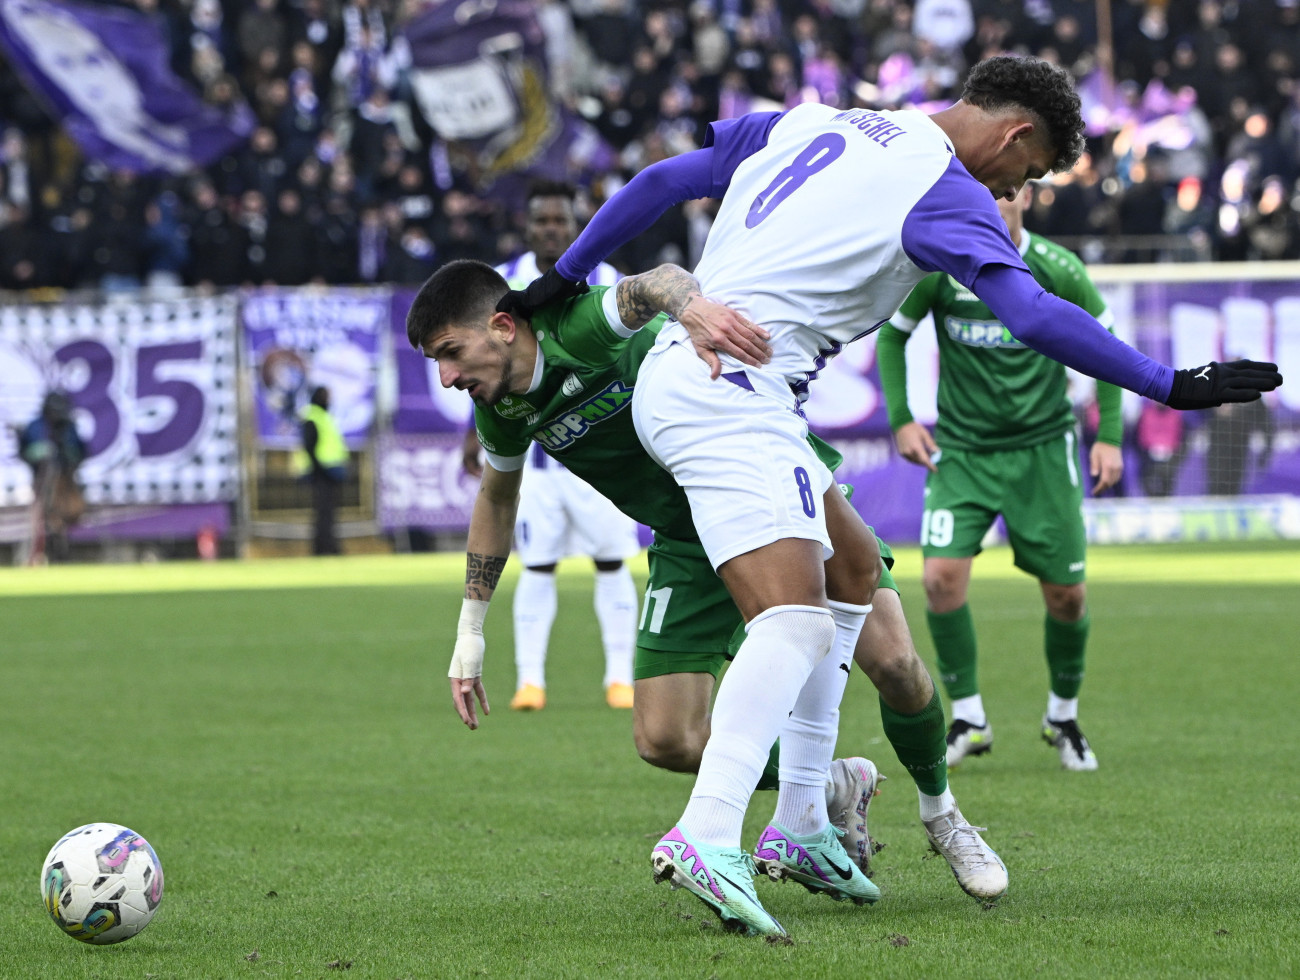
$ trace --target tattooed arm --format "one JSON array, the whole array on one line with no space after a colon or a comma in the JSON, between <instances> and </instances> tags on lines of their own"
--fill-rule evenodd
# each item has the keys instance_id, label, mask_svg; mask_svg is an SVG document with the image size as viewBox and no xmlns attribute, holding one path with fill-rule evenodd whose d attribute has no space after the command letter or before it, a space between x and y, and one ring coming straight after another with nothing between
<instances>
[{"instance_id":1,"label":"tattooed arm","mask_svg":"<svg viewBox=\"0 0 1300 980\"><path fill-rule=\"evenodd\" d=\"M491 712L481 678L485 648L482 627L489 603L498 583L509 554L517 509L522 470L507 472L499 471L489 464L485 468L472 513L467 544L465 589L454 651L449 672L450 687L454 705L463 722L472 730L478 727L475 699L482 706L485 716Z\"/></svg>"},{"instance_id":2,"label":"tattooed arm","mask_svg":"<svg viewBox=\"0 0 1300 980\"><path fill-rule=\"evenodd\" d=\"M748 320L743 314L704 298L695 277L680 267L666 263L646 273L625 278L614 287L617 307L623 326L631 330L639 329L662 311L680 322L688 331L699 355L710 367L714 379L720 374L721 366L717 353L726 353L747 364L758 366L769 361L768 333Z\"/></svg>"}]
</instances>

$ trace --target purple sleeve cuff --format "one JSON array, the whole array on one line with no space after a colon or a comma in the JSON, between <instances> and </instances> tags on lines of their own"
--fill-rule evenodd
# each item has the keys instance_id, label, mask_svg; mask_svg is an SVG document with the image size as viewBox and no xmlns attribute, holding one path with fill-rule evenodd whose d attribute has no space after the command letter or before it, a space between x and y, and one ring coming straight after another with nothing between
<instances>
[{"instance_id":1,"label":"purple sleeve cuff","mask_svg":"<svg viewBox=\"0 0 1300 980\"><path fill-rule=\"evenodd\" d=\"M1093 317L1076 305L1045 291L1025 269L993 264L983 267L972 289L1018 341L1047 356L1092 377L1115 384L1162 403L1170 396L1174 374L1173 369L1144 355L1115 337Z\"/></svg>"}]
</instances>

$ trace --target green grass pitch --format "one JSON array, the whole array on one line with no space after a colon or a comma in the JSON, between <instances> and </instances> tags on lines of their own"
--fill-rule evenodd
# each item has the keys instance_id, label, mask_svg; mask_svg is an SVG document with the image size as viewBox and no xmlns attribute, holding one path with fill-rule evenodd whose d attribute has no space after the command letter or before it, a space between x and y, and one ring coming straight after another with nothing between
<instances>
[{"instance_id":1,"label":"green grass pitch","mask_svg":"<svg viewBox=\"0 0 1300 980\"><path fill-rule=\"evenodd\" d=\"M986 702L998 736L993 754L970 761L951 780L961 805L1010 867L1010 894L987 908L961 894L942 859L928 855L912 785L881 736L874 692L856 673L843 706L840 754L869 754L890 778L871 809L872 834L887 845L874 866L884 900L866 909L813 897L796 886L759 882L760 895L795 938L789 947L724 934L699 902L651 882L649 848L682 811L691 778L654 770L635 757L628 713L605 708L589 575L582 563L565 565L549 670L549 708L535 715L511 713L510 571L488 620L488 690L495 710L476 733L462 728L449 703L446 673L463 578L463 556L0 570L0 711L4 732L0 785L0 978L406 978L1279 977L1300 975L1300 890L1295 753L1300 548L1095 548L1091 555L1092 643L1081 718L1102 763L1097 774L1066 774L1036 732L1046 693L1039 590L997 550L977 560L972 593ZM166 897L153 925L123 946L91 948L62 935L46 917L37 886L42 858L62 832L89 821L122 822L150 839L166 868ZM901 551L897 572L921 653L932 665L914 550ZM769 817L773 796L758 794L746 825L749 844Z\"/></svg>"}]
</instances>

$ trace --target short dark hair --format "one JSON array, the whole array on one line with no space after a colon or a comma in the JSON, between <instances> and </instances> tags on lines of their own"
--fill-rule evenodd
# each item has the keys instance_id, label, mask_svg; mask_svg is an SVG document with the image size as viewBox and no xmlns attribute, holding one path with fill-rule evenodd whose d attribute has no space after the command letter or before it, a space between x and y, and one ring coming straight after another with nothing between
<instances>
[{"instance_id":1,"label":"short dark hair","mask_svg":"<svg viewBox=\"0 0 1300 980\"><path fill-rule=\"evenodd\" d=\"M1069 172L1084 150L1083 123L1080 101L1069 75L1064 69L1037 58L999 55L975 64L968 75L962 95L964 101L991 113L1014 105L1028 111L1045 123L1048 140L1057 154L1051 170L1060 173Z\"/></svg>"},{"instance_id":2,"label":"short dark hair","mask_svg":"<svg viewBox=\"0 0 1300 980\"><path fill-rule=\"evenodd\" d=\"M507 282L492 266L477 260L462 259L450 262L435 271L422 286L413 302L406 319L408 339L414 349L421 350L434 338L449 326L471 323L489 318L495 309L496 304L509 289Z\"/></svg>"},{"instance_id":3,"label":"short dark hair","mask_svg":"<svg viewBox=\"0 0 1300 980\"><path fill-rule=\"evenodd\" d=\"M526 201L531 202L534 198L545 197L562 197L572 202L576 199L577 192L576 187L571 183L548 179L539 178L532 181L529 186Z\"/></svg>"}]
</instances>

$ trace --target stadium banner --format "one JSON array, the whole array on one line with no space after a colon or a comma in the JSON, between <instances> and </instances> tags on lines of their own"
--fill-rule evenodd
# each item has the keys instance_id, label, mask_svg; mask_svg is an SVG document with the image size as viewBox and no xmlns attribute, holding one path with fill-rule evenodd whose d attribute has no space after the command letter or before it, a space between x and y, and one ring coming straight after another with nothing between
<instances>
[{"instance_id":1,"label":"stadium banner","mask_svg":"<svg viewBox=\"0 0 1300 980\"><path fill-rule=\"evenodd\" d=\"M233 295L98 305L17 305L0 307L0 507L28 505L32 500L31 471L19 456L15 429L37 417L46 391L63 390L73 401L78 430L88 454L78 473L90 504L190 504L235 500L240 489L235 384L237 300Z\"/></svg>"},{"instance_id":2,"label":"stadium banner","mask_svg":"<svg viewBox=\"0 0 1300 980\"><path fill-rule=\"evenodd\" d=\"M439 381L437 363L411 347L407 336L405 320L416 293L410 289L395 289L392 296L391 317L391 337L396 379L396 403L392 421L393 431L400 434L425 433L455 433L458 441L472 421L472 401L465 392L443 388Z\"/></svg>"},{"instance_id":3,"label":"stadium banner","mask_svg":"<svg viewBox=\"0 0 1300 980\"><path fill-rule=\"evenodd\" d=\"M1160 415L1157 405L1125 391L1125 474L1120 486L1101 501L1085 500L1085 513L1098 506L1098 516L1086 522L1092 541L1114 541L1124 534L1171 540L1238 538L1244 521L1253 536L1289 536L1294 525L1272 504L1259 514L1211 508L1216 517L1202 519L1203 506L1193 516L1136 518L1132 508L1113 518L1102 504L1105 499L1151 496L1154 490L1181 496L1300 495L1300 386L1288 384L1254 403L1204 411L1167 414L1168 446L1146 435L1157 428L1143 423ZM1182 366L1243 357L1276 362L1287 379L1300 377L1300 294L1293 278L1264 278L1259 264L1250 272L1234 266L1097 267L1093 275L1116 320L1115 334L1156 359ZM874 335L848 347L819 375L804 410L811 427L846 456L836 478L855 487L853 504L885 540L902 546L919 540L926 470L899 458L894 446L876 364ZM915 330L907 346L909 406L918 422L932 427L937 413L938 350L928 320ZM1094 381L1071 371L1071 390L1084 430L1081 448L1082 474L1095 427Z\"/></svg>"},{"instance_id":4,"label":"stadium banner","mask_svg":"<svg viewBox=\"0 0 1300 980\"><path fill-rule=\"evenodd\" d=\"M87 156L113 167L146 174L181 173L209 164L243 142L253 130L255 119L245 105L228 115L205 103L169 70L170 48L157 18L118 8L88 5L59 0L0 0L0 44L28 88L40 99Z\"/></svg>"},{"instance_id":5,"label":"stadium banner","mask_svg":"<svg viewBox=\"0 0 1300 980\"><path fill-rule=\"evenodd\" d=\"M376 377L390 318L390 292L376 289L308 289L270 288L245 292L241 308L244 365L252 382L255 439L261 449L291 450L300 447L299 414L316 386L324 385L330 392L330 411L350 449L360 449L369 443L376 415Z\"/></svg>"},{"instance_id":6,"label":"stadium banner","mask_svg":"<svg viewBox=\"0 0 1300 980\"><path fill-rule=\"evenodd\" d=\"M387 530L415 527L438 531L464 531L468 526L478 485L477 479L468 475L462 467L462 440L459 434L448 432L431 432L418 434L384 433L377 441L377 513L380 526Z\"/></svg>"}]
</instances>

